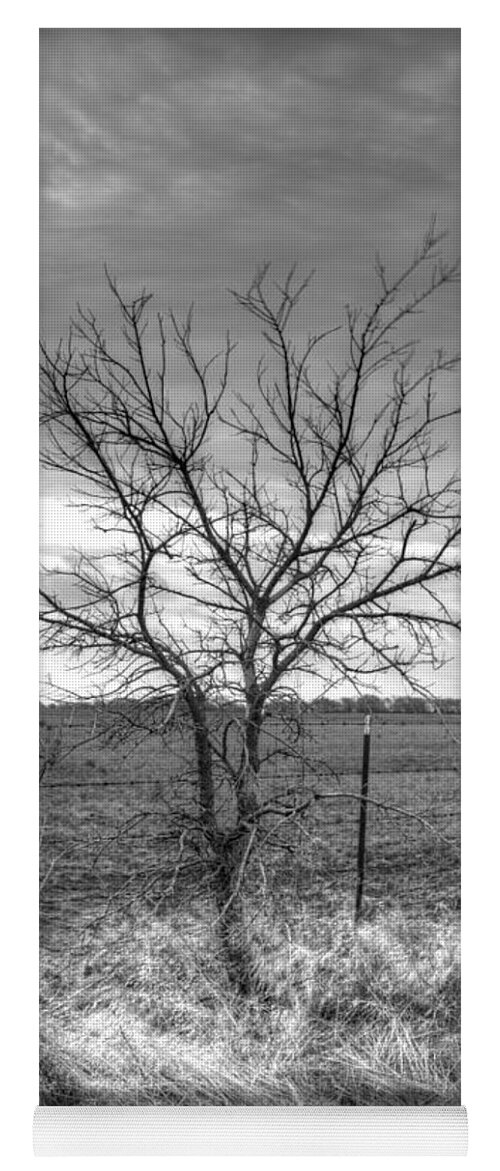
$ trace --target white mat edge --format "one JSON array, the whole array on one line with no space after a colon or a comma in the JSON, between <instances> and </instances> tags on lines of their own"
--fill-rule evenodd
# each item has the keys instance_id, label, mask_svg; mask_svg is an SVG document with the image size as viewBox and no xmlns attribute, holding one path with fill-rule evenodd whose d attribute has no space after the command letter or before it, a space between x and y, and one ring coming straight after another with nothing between
<instances>
[{"instance_id":1,"label":"white mat edge","mask_svg":"<svg viewBox=\"0 0 500 1171\"><path fill-rule=\"evenodd\" d=\"M467 1111L463 1107L117 1107L39 1107L35 1110L33 1132L35 1156L170 1156L179 1155L232 1156L332 1156L369 1155L379 1156L436 1155L466 1156L468 1139Z\"/></svg>"}]
</instances>

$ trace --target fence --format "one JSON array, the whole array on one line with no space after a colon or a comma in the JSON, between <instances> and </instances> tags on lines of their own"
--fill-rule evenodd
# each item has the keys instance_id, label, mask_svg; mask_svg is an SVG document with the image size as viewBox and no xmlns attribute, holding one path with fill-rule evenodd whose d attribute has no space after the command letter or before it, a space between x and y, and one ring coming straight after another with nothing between
<instances>
[{"instance_id":1,"label":"fence","mask_svg":"<svg viewBox=\"0 0 500 1171\"><path fill-rule=\"evenodd\" d=\"M357 876L361 860L364 868L363 910L367 914L382 901L402 903L415 916L430 907L458 907L460 806L458 718L376 714L372 720L369 780L364 802L360 801L363 746L363 716L338 714L334 717L309 717L299 725L277 722L264 733L261 789L278 801L293 790L301 814L269 821L265 847L267 879L275 892L282 890L300 899L352 896L354 906ZM137 730L131 738L110 742L109 736L100 737L87 718L59 729L56 710L44 713L41 795L41 926L51 931L71 916L90 917L116 904L174 899L200 881L200 861L195 852L183 859L181 883L179 879L179 843L194 811L193 763L184 733L169 739ZM364 849L359 851L360 807L366 816ZM219 786L220 815L228 801L222 775Z\"/></svg>"}]
</instances>

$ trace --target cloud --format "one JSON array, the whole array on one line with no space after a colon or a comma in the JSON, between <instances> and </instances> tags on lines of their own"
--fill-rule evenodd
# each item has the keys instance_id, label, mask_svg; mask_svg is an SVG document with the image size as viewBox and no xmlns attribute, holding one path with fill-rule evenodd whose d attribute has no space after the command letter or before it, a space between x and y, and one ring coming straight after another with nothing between
<instances>
[{"instance_id":1,"label":"cloud","mask_svg":"<svg viewBox=\"0 0 500 1171\"><path fill-rule=\"evenodd\" d=\"M458 34L453 30L43 30L41 66L42 144L42 317L58 334L77 296L101 296L103 259L115 266L127 282L149 283L175 301L195 296L207 308L218 312L225 285L248 278L263 254L283 265L294 259L317 264L321 298L360 293L376 244L396 260L410 233L415 242L433 208L454 225L458 208Z\"/></svg>"}]
</instances>

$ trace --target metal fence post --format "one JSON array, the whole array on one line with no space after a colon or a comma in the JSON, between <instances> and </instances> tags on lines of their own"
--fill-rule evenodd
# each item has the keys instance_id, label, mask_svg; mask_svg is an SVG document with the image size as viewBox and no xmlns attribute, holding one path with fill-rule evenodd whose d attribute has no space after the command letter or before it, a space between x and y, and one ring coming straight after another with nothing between
<instances>
[{"instance_id":1,"label":"metal fence post","mask_svg":"<svg viewBox=\"0 0 500 1171\"><path fill-rule=\"evenodd\" d=\"M362 770L361 792L358 845L357 868L357 885L355 911L355 922L358 921L361 913L363 892L365 861L365 853L367 810L370 747L371 717L367 714L364 724Z\"/></svg>"}]
</instances>

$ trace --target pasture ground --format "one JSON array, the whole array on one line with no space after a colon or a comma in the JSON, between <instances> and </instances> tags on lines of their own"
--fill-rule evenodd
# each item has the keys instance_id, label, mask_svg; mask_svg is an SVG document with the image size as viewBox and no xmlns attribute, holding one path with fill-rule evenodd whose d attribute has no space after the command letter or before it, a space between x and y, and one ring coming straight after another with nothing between
<instances>
[{"instance_id":1,"label":"pasture ground","mask_svg":"<svg viewBox=\"0 0 500 1171\"><path fill-rule=\"evenodd\" d=\"M288 788L320 794L294 836L269 839L264 885L246 907L257 993L242 1004L228 985L212 928L214 913L195 862L179 879L168 833L176 816L189 814L192 797L189 753L184 736L167 746L158 735L114 745L96 740L77 721L64 731L62 750L43 776L41 798L41 1104L295 1105L459 1104L460 1098L459 980L459 792L456 726L395 716L377 719L373 730L365 914L357 927L352 923L362 726L359 717L343 717L309 726L296 758L274 757L263 770L263 784L277 794ZM42 741L60 717L53 709L43 712Z\"/></svg>"}]
</instances>

